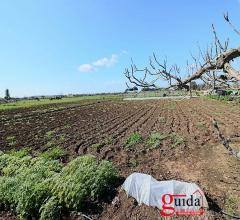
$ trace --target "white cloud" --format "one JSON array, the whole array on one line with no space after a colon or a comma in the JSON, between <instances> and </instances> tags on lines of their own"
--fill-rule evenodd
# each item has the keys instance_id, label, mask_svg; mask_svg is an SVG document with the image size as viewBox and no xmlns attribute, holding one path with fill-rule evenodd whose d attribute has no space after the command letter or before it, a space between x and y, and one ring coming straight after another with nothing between
<instances>
[{"instance_id":1,"label":"white cloud","mask_svg":"<svg viewBox=\"0 0 240 220\"><path fill-rule=\"evenodd\" d=\"M94 69L94 68L91 64L83 64L79 66L78 69L79 72L86 72L84 73L88 72L92 72Z\"/></svg>"},{"instance_id":2,"label":"white cloud","mask_svg":"<svg viewBox=\"0 0 240 220\"><path fill-rule=\"evenodd\" d=\"M92 65L99 67L109 67L115 64L118 60L118 55L114 54L111 54L113 55L109 58L104 57L104 58L99 59L93 62Z\"/></svg>"},{"instance_id":3,"label":"white cloud","mask_svg":"<svg viewBox=\"0 0 240 220\"><path fill-rule=\"evenodd\" d=\"M121 51L120 55L127 54L128 54L128 51L124 50L121 50Z\"/></svg>"},{"instance_id":4,"label":"white cloud","mask_svg":"<svg viewBox=\"0 0 240 220\"><path fill-rule=\"evenodd\" d=\"M126 50L122 50L119 54L112 54L111 57L104 57L87 64L83 64L78 67L78 71L81 72L92 72L98 70L98 68L101 68L108 67L112 66L117 63L120 56L128 53Z\"/></svg>"}]
</instances>

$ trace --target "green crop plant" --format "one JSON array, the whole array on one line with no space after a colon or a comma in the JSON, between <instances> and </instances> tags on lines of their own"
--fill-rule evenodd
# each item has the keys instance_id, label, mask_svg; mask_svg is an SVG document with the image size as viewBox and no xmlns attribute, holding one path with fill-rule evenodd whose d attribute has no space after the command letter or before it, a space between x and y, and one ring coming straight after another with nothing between
<instances>
[{"instance_id":1,"label":"green crop plant","mask_svg":"<svg viewBox=\"0 0 240 220\"><path fill-rule=\"evenodd\" d=\"M65 129L68 129L72 127L68 124L67 124L66 125L65 124L63 128Z\"/></svg>"},{"instance_id":2,"label":"green crop plant","mask_svg":"<svg viewBox=\"0 0 240 220\"><path fill-rule=\"evenodd\" d=\"M166 123L166 118L164 117L159 117L159 122L162 123Z\"/></svg>"},{"instance_id":3,"label":"green crop plant","mask_svg":"<svg viewBox=\"0 0 240 220\"><path fill-rule=\"evenodd\" d=\"M92 149L98 152L103 148L105 144L103 143L98 143L91 145L91 149Z\"/></svg>"},{"instance_id":4,"label":"green crop plant","mask_svg":"<svg viewBox=\"0 0 240 220\"><path fill-rule=\"evenodd\" d=\"M125 144L125 148L128 149L132 148L135 144L140 143L142 140L142 136L138 133L134 133L126 140Z\"/></svg>"},{"instance_id":5,"label":"green crop plant","mask_svg":"<svg viewBox=\"0 0 240 220\"><path fill-rule=\"evenodd\" d=\"M128 166L134 168L138 166L139 164L139 163L136 159L132 158L128 161Z\"/></svg>"},{"instance_id":6,"label":"green crop plant","mask_svg":"<svg viewBox=\"0 0 240 220\"><path fill-rule=\"evenodd\" d=\"M150 146L152 148L158 148L163 140L167 138L168 136L169 135L165 135L155 132L153 132L153 134L152 132L146 141L146 144Z\"/></svg>"},{"instance_id":7,"label":"green crop plant","mask_svg":"<svg viewBox=\"0 0 240 220\"><path fill-rule=\"evenodd\" d=\"M47 132L46 132L45 136L47 139L51 139L55 137L54 136L56 132L56 130L52 130Z\"/></svg>"},{"instance_id":8,"label":"green crop plant","mask_svg":"<svg viewBox=\"0 0 240 220\"><path fill-rule=\"evenodd\" d=\"M180 136L180 135L176 133L172 133L170 136L172 142L172 146L173 148L180 145L185 143L185 142L184 138Z\"/></svg>"},{"instance_id":9,"label":"green crop plant","mask_svg":"<svg viewBox=\"0 0 240 220\"><path fill-rule=\"evenodd\" d=\"M111 136L107 136L109 137L105 137L104 142L103 140L104 145L108 145L112 144L114 140L113 139Z\"/></svg>"},{"instance_id":10,"label":"green crop plant","mask_svg":"<svg viewBox=\"0 0 240 220\"><path fill-rule=\"evenodd\" d=\"M10 146L12 146L16 144L16 137L14 136L8 136L6 139L6 140Z\"/></svg>"},{"instance_id":11,"label":"green crop plant","mask_svg":"<svg viewBox=\"0 0 240 220\"><path fill-rule=\"evenodd\" d=\"M59 141L63 142L65 139L65 134L60 134L59 137Z\"/></svg>"}]
</instances>

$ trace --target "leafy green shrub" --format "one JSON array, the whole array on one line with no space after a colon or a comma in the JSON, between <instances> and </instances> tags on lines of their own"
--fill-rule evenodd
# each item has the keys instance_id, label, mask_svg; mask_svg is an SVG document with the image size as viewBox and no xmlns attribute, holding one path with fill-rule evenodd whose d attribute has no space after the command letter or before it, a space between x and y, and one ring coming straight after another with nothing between
<instances>
[{"instance_id":1,"label":"leafy green shrub","mask_svg":"<svg viewBox=\"0 0 240 220\"><path fill-rule=\"evenodd\" d=\"M56 160L62 158L65 154L64 150L62 148L58 147L54 147L54 148L48 150L44 152L39 154L39 156L44 158L47 159L51 159Z\"/></svg>"},{"instance_id":2,"label":"leafy green shrub","mask_svg":"<svg viewBox=\"0 0 240 220\"><path fill-rule=\"evenodd\" d=\"M86 199L93 199L97 198L103 194L108 186L113 183L117 175L117 172L110 161L97 161L95 157L91 156L83 156L77 158L69 163L68 166L64 167L61 173L54 180L51 186L51 191L53 195L57 197L60 203L69 208L77 208L81 207Z\"/></svg>"},{"instance_id":3,"label":"leafy green shrub","mask_svg":"<svg viewBox=\"0 0 240 220\"><path fill-rule=\"evenodd\" d=\"M130 148L136 144L141 142L142 140L142 136L138 133L133 133L127 140L125 144L125 148L129 149Z\"/></svg>"},{"instance_id":4,"label":"leafy green shrub","mask_svg":"<svg viewBox=\"0 0 240 220\"><path fill-rule=\"evenodd\" d=\"M15 195L16 189L18 185L17 179L13 177L9 177L1 176L0 179L0 200L1 206L3 206L7 209L13 208L16 207L16 199Z\"/></svg>"},{"instance_id":5,"label":"leafy green shrub","mask_svg":"<svg viewBox=\"0 0 240 220\"><path fill-rule=\"evenodd\" d=\"M48 178L52 177L56 174L61 171L62 167L58 161L50 160L48 161L42 158L34 158L27 156L21 158L5 154L0 155L0 171L2 175L0 178L0 200L8 207L9 205L14 208L17 212L20 218L25 219L31 216L36 217L37 212L46 199L49 195L48 182Z\"/></svg>"},{"instance_id":6,"label":"leafy green shrub","mask_svg":"<svg viewBox=\"0 0 240 220\"><path fill-rule=\"evenodd\" d=\"M160 146L162 140L166 139L169 136L167 135L163 135L159 133L155 132L151 133L151 134L146 141L147 144L153 148L156 148Z\"/></svg>"},{"instance_id":7,"label":"leafy green shrub","mask_svg":"<svg viewBox=\"0 0 240 220\"><path fill-rule=\"evenodd\" d=\"M93 156L87 156L79 157L72 161L65 167L57 160L53 160L52 157L39 157L33 158L30 156L18 157L0 152L0 204L5 207L15 209L20 219L38 218L42 219L59 219L61 207L74 208L76 209L84 205L86 200L100 197L115 179L117 175L117 172L110 162L106 161L99 162Z\"/></svg>"}]
</instances>

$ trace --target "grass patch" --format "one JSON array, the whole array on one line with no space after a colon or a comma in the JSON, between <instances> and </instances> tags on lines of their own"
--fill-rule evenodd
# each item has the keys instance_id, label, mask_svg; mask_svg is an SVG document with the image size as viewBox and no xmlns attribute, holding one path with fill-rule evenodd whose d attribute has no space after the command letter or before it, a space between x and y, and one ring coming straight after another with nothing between
<instances>
[{"instance_id":1,"label":"grass patch","mask_svg":"<svg viewBox=\"0 0 240 220\"><path fill-rule=\"evenodd\" d=\"M50 100L46 98L47 99L33 100L22 100L15 102L8 103L4 103L0 104L0 110L14 109L19 108L28 108L36 106L53 104L70 103L77 103L81 101L94 100L122 100L123 96L120 94L107 94L105 95L87 95L75 97L68 97L58 100Z\"/></svg>"},{"instance_id":2,"label":"grass patch","mask_svg":"<svg viewBox=\"0 0 240 220\"><path fill-rule=\"evenodd\" d=\"M16 137L14 136L8 136L6 139L6 140L8 144L8 145L12 146L16 144L17 140L16 142Z\"/></svg>"},{"instance_id":3,"label":"grass patch","mask_svg":"<svg viewBox=\"0 0 240 220\"><path fill-rule=\"evenodd\" d=\"M162 141L163 140L167 138L168 136L169 135L165 135L155 132L153 132L153 134L152 132L146 141L146 144L150 146L150 147L154 149L159 147Z\"/></svg>"},{"instance_id":4,"label":"grass patch","mask_svg":"<svg viewBox=\"0 0 240 220\"><path fill-rule=\"evenodd\" d=\"M132 147L138 143L140 143L142 140L142 136L138 133L134 133L126 140L125 144L125 148L128 149L132 148Z\"/></svg>"},{"instance_id":5,"label":"grass patch","mask_svg":"<svg viewBox=\"0 0 240 220\"><path fill-rule=\"evenodd\" d=\"M117 176L117 172L110 161L98 161L95 157L89 156L85 156L77 157L64 167L58 160L49 159L49 157L37 157L25 156L21 158L0 152L0 199L1 207L15 211L20 219L25 219L56 220L60 219L60 215L61 209L68 210L80 210L85 205L87 201L95 201L103 196L115 181Z\"/></svg>"}]
</instances>

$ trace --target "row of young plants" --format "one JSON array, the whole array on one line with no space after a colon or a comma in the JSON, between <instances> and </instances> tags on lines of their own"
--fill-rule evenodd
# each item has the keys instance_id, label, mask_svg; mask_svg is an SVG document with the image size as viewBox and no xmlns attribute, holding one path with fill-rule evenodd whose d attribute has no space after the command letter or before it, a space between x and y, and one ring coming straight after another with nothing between
<instances>
[{"instance_id":1,"label":"row of young plants","mask_svg":"<svg viewBox=\"0 0 240 220\"><path fill-rule=\"evenodd\" d=\"M56 157L62 153L54 148L54 152L48 152L34 157L27 155L27 151L22 150L9 153L0 152L0 204L2 209L15 211L20 219L60 220L62 210L79 210L85 205L87 201L93 201L102 197L116 180L117 176L117 171L114 167L111 162L105 160L99 161L94 156L80 156L70 162L64 166Z\"/></svg>"},{"instance_id":2,"label":"row of young plants","mask_svg":"<svg viewBox=\"0 0 240 220\"><path fill-rule=\"evenodd\" d=\"M150 149L154 149L159 148L163 140L168 139L170 139L171 143L171 147L173 148L179 145L184 144L185 141L183 137L176 133L168 134L163 134L156 132L152 132L144 141L144 138L138 133L134 133L130 136L128 138L125 143L125 149L129 149L133 148L136 144L141 143L145 143L148 148Z\"/></svg>"}]
</instances>

